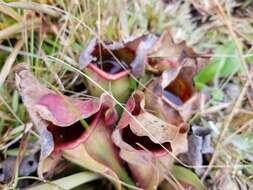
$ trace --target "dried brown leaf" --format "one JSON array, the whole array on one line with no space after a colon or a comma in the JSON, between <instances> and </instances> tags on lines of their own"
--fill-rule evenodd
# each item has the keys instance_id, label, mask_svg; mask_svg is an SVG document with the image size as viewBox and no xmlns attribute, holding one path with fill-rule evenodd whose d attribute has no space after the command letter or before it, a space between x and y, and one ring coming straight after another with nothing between
<instances>
[{"instance_id":1,"label":"dried brown leaf","mask_svg":"<svg viewBox=\"0 0 253 190\"><path fill-rule=\"evenodd\" d=\"M179 44L174 43L173 39L169 30L166 30L157 41L153 47L149 50L148 57L148 62L147 69L155 73L160 73L167 70L172 69L178 68L179 67L183 64L183 60L186 59L192 59L193 62L195 57L196 57L196 53L194 52L192 48L187 47L186 43L185 42L177 43Z\"/></svg>"}]
</instances>

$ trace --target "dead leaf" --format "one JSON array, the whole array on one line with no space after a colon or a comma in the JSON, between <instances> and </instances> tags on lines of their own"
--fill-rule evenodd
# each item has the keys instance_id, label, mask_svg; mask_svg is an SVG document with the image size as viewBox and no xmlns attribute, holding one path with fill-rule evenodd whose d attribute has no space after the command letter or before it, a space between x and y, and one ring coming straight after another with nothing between
<instances>
[{"instance_id":1,"label":"dead leaf","mask_svg":"<svg viewBox=\"0 0 253 190\"><path fill-rule=\"evenodd\" d=\"M146 64L148 63L147 58L147 54L148 52L153 46L157 40L157 38L155 35L151 34L149 35L147 35L145 40L144 40L139 44L137 49L136 50L136 55L132 63L131 64L131 70L132 74L136 77L142 76L144 74L145 66L145 62Z\"/></svg>"},{"instance_id":2,"label":"dead leaf","mask_svg":"<svg viewBox=\"0 0 253 190\"><path fill-rule=\"evenodd\" d=\"M185 42L180 42L182 43L175 44L169 30L168 30L164 32L154 45L149 51L148 56L148 60L147 69L155 73L161 73L166 70L175 69L183 65L183 60L188 59L194 62L195 62L196 53L194 52L192 48L187 47Z\"/></svg>"}]
</instances>

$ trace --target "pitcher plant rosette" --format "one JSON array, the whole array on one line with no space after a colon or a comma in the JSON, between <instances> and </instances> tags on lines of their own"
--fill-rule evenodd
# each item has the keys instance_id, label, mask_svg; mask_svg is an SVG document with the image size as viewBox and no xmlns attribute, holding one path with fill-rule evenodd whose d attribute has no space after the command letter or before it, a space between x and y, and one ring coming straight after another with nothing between
<instances>
[{"instance_id":1,"label":"pitcher plant rosette","mask_svg":"<svg viewBox=\"0 0 253 190\"><path fill-rule=\"evenodd\" d=\"M73 163L98 173L108 178L115 185L116 189L124 189L123 185L144 189L157 189L160 184L171 175L172 167L175 160L181 161L176 157L180 154L188 158L193 149L188 143L189 139L188 131L192 130L188 120L199 110L202 94L196 91L193 82L193 78L197 70L196 55L192 49L187 47L185 43L175 44L168 31L158 37L152 34L145 35L125 41L113 43L107 43L96 38L90 41L80 57L80 70L83 71L85 87L88 91L88 98L82 99L64 95L54 87L54 90L48 88L38 81L29 69L27 64L19 64L16 69L16 83L23 102L38 133L41 146L38 173L41 178L59 163L61 159L66 159ZM131 87L131 80L137 80L148 75L146 83L138 86L139 80L135 88ZM120 103L123 111L119 110L116 103ZM197 153L202 156L202 151Z\"/></svg>"}]
</instances>

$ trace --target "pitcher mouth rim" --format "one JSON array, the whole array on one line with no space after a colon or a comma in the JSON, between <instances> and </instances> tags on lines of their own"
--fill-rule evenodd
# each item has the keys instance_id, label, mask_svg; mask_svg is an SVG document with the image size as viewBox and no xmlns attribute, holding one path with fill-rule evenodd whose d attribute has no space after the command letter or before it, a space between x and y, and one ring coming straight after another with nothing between
<instances>
[{"instance_id":1,"label":"pitcher mouth rim","mask_svg":"<svg viewBox=\"0 0 253 190\"><path fill-rule=\"evenodd\" d=\"M92 64L90 64L86 67L88 68L95 72L96 73L103 78L107 80L111 80L111 81L120 79L128 75L130 71L129 70L125 70L115 74L110 74L104 71L97 66L98 65Z\"/></svg>"}]
</instances>

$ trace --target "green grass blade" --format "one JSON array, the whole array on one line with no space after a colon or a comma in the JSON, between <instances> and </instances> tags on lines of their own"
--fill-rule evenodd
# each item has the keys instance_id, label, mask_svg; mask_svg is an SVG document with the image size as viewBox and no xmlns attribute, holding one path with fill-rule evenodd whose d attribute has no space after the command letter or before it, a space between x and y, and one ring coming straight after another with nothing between
<instances>
[{"instance_id":1,"label":"green grass blade","mask_svg":"<svg viewBox=\"0 0 253 190\"><path fill-rule=\"evenodd\" d=\"M89 172L82 172L58 179L54 181L33 187L26 189L27 190L63 190L61 189L68 190L74 188L80 185L97 179L101 177L100 176L96 174Z\"/></svg>"},{"instance_id":2,"label":"green grass blade","mask_svg":"<svg viewBox=\"0 0 253 190\"><path fill-rule=\"evenodd\" d=\"M205 187L201 181L195 173L188 169L184 167L176 165L175 164L172 168L172 173L177 180L184 182L193 186L198 190L204 190L205 188Z\"/></svg>"}]
</instances>

